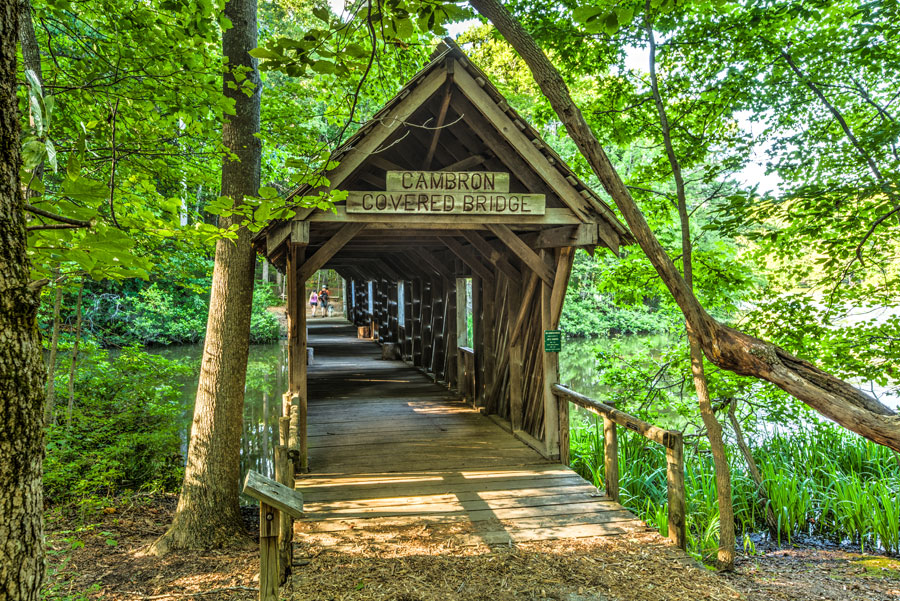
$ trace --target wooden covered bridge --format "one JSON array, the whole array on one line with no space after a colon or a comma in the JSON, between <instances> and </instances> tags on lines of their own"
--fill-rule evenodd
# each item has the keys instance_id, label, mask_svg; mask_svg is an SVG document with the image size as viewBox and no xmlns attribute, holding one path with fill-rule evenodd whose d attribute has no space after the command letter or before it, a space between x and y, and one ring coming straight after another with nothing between
<instances>
[{"instance_id":1,"label":"wooden covered bridge","mask_svg":"<svg viewBox=\"0 0 900 601\"><path fill-rule=\"evenodd\" d=\"M388 521L492 520L480 540L492 542L618 533L638 523L614 501L618 491L613 477L603 498L567 467L570 400L603 414L607 424L607 464L615 474L615 422L641 432L670 449L670 489L678 497L681 441L678 433L665 432L558 387L558 358L554 345L576 249L617 251L631 236L614 215L506 101L481 70L449 39L437 49L429 64L333 156L339 165L325 174L328 186L297 189L292 196L313 196L326 189L348 192L333 210L303 209L290 221L272 223L255 238L256 249L287 275L290 382L284 405L290 447L294 448L312 531L330 532ZM307 323L305 283L319 268L335 269L346 281L345 306L351 324ZM674 514L669 531L683 545L684 517ZM374 341L391 350L400 361L385 361ZM307 345L315 347L315 362L307 366Z\"/></svg>"}]
</instances>

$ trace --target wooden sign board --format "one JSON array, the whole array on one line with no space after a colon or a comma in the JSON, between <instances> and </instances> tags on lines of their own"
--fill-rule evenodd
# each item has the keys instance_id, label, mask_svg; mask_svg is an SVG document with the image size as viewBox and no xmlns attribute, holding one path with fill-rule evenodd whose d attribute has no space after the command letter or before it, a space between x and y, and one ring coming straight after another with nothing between
<instances>
[{"instance_id":1,"label":"wooden sign board","mask_svg":"<svg viewBox=\"0 0 900 601\"><path fill-rule=\"evenodd\" d=\"M386 177L387 191L350 191L346 201L347 213L385 214L474 215L544 215L546 210L546 198L543 194L509 193L509 174L500 172L458 172L388 171Z\"/></svg>"},{"instance_id":2,"label":"wooden sign board","mask_svg":"<svg viewBox=\"0 0 900 601\"><path fill-rule=\"evenodd\" d=\"M255 471L251 470L246 475L243 492L249 496L285 512L298 519L303 517L303 499L301 493L262 475Z\"/></svg>"}]
</instances>

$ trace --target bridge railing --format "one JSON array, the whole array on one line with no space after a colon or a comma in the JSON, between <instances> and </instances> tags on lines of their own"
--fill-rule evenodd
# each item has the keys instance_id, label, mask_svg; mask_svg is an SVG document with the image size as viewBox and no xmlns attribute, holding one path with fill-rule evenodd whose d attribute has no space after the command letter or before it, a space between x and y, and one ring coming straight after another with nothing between
<instances>
[{"instance_id":1,"label":"bridge railing","mask_svg":"<svg viewBox=\"0 0 900 601\"><path fill-rule=\"evenodd\" d=\"M669 538L683 550L686 546L686 517L683 450L683 437L681 432L661 428L618 410L613 406L596 401L555 383L552 388L559 402L571 402L603 418L604 426L604 451L606 482L606 495L615 501L619 501L618 444L616 430L616 425L627 428L666 448L668 509L668 526Z\"/></svg>"},{"instance_id":2,"label":"bridge railing","mask_svg":"<svg viewBox=\"0 0 900 601\"><path fill-rule=\"evenodd\" d=\"M469 347L461 346L457 348L460 360L463 367L461 375L462 380L458 384L460 392L462 393L466 402L474 406L476 402L476 397L475 350Z\"/></svg>"}]
</instances>

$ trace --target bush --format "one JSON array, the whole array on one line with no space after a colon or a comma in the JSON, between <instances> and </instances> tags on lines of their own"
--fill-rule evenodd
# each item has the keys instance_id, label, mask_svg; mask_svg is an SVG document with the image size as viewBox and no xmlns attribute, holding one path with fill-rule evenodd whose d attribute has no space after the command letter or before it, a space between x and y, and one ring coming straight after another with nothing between
<instances>
[{"instance_id":1,"label":"bush","mask_svg":"<svg viewBox=\"0 0 900 601\"><path fill-rule=\"evenodd\" d=\"M270 286L258 286L254 288L250 338L252 343L264 343L278 340L280 333L280 325L278 320L272 312L268 311L268 307L280 305L280 300L272 294Z\"/></svg>"},{"instance_id":2,"label":"bush","mask_svg":"<svg viewBox=\"0 0 900 601\"><path fill-rule=\"evenodd\" d=\"M182 480L183 458L181 454L180 419L183 409L180 404L180 377L190 374L189 367L131 346L114 355L106 351L89 349L80 355L75 382L74 409L70 425L66 423L67 379L60 373L58 377L56 423L49 426L47 433L47 451L44 468L45 495L53 502L80 500L138 489L175 490Z\"/></svg>"}]
</instances>

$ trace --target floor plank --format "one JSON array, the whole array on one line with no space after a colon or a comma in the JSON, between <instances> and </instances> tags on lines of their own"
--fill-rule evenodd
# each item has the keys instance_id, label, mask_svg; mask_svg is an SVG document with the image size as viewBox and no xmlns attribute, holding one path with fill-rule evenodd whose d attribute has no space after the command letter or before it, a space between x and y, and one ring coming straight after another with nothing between
<instances>
[{"instance_id":1,"label":"floor plank","mask_svg":"<svg viewBox=\"0 0 900 601\"><path fill-rule=\"evenodd\" d=\"M311 323L309 343L315 350L315 360L309 368L309 422L310 474L297 475L297 486L304 494L306 515L294 525L301 536L330 542L344 531L372 532L421 526L466 525L470 532L447 531L457 544L508 544L525 541L621 535L645 528L644 524L565 466L547 460L424 374L400 361L382 361L377 344L355 339L355 329L332 321Z\"/></svg>"}]
</instances>

